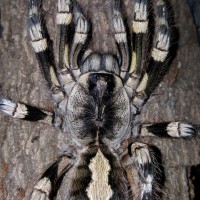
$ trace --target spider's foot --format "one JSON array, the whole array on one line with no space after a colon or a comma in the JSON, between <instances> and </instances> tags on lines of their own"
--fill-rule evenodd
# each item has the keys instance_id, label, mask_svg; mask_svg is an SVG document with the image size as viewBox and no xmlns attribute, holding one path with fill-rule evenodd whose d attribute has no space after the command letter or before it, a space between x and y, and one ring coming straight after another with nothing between
<instances>
[{"instance_id":1,"label":"spider's foot","mask_svg":"<svg viewBox=\"0 0 200 200\"><path fill-rule=\"evenodd\" d=\"M187 123L179 122L170 122L172 123L168 124L167 129L168 135L172 136L173 137L192 137L196 135L196 133L195 128L191 125Z\"/></svg>"},{"instance_id":2,"label":"spider's foot","mask_svg":"<svg viewBox=\"0 0 200 200\"><path fill-rule=\"evenodd\" d=\"M31 196L30 200L49 200L49 195L51 191L51 183L49 179L45 177L41 179L35 186Z\"/></svg>"},{"instance_id":3,"label":"spider's foot","mask_svg":"<svg viewBox=\"0 0 200 200\"><path fill-rule=\"evenodd\" d=\"M157 135L163 137L172 137L181 138L186 138L193 137L198 135L197 130L193 125L187 123L181 122L172 122L168 123L158 123L150 125L149 125L146 127L149 132L155 135Z\"/></svg>"},{"instance_id":4,"label":"spider's foot","mask_svg":"<svg viewBox=\"0 0 200 200\"><path fill-rule=\"evenodd\" d=\"M1 97L0 98L0 112L2 112L7 115L12 116L12 117L26 120L31 121L37 121L49 124L52 124L52 113L41 109L21 103L15 102L11 100Z\"/></svg>"}]
</instances>

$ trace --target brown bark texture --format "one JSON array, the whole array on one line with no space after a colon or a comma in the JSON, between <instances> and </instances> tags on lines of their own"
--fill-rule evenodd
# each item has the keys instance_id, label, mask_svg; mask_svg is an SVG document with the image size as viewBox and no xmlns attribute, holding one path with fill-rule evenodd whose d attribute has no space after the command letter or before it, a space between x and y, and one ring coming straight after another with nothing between
<instances>
[{"instance_id":1,"label":"brown bark texture","mask_svg":"<svg viewBox=\"0 0 200 200\"><path fill-rule=\"evenodd\" d=\"M30 194L34 185L42 174L58 157L65 149L66 135L47 125L22 121L0 114L0 199L5 200L16 200L29 199ZM151 98L143 110L142 119L145 122L154 122L185 121L196 124L200 124L200 48L198 44L195 29L190 11L188 6L186 0L178 0L173 2L176 24L179 31L180 38L179 38L177 55L171 66L170 70L153 94ZM53 102L43 77L40 71L31 46L27 32L26 20L27 12L27 1L23 0L0 0L0 82L2 93L11 99L49 110L53 110ZM179 139L167 139L152 137L146 137L143 141L154 145L160 150L165 173L165 181L163 191L163 199L168 200L189 200L197 198L194 193L195 189L193 183L196 176L190 175L191 167L200 164L200 139L194 139L189 140ZM49 11L46 14L47 23L51 37L55 39L55 1L45 1L45 9Z\"/></svg>"}]
</instances>

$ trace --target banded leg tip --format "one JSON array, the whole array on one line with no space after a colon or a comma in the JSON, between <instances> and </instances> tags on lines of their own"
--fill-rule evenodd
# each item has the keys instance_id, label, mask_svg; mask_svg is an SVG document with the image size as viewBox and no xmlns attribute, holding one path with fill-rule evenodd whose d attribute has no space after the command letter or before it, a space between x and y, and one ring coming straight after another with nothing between
<instances>
[{"instance_id":1,"label":"banded leg tip","mask_svg":"<svg viewBox=\"0 0 200 200\"><path fill-rule=\"evenodd\" d=\"M51 191L51 181L46 177L45 177L41 179L35 186L30 198L30 200L49 200L49 195Z\"/></svg>"},{"instance_id":2,"label":"banded leg tip","mask_svg":"<svg viewBox=\"0 0 200 200\"><path fill-rule=\"evenodd\" d=\"M135 160L136 159L139 165L148 165L152 163L150 151L149 147L146 144L142 143L136 142L132 144L131 145L131 150L132 158L133 156Z\"/></svg>"},{"instance_id":3,"label":"banded leg tip","mask_svg":"<svg viewBox=\"0 0 200 200\"><path fill-rule=\"evenodd\" d=\"M46 196L46 194L41 192L42 191L34 190L32 194L31 195L30 200L49 200L49 198L50 197Z\"/></svg>"},{"instance_id":4,"label":"banded leg tip","mask_svg":"<svg viewBox=\"0 0 200 200\"><path fill-rule=\"evenodd\" d=\"M87 34L89 30L89 25L86 19L81 15L81 17L80 15L77 21L76 32L78 33Z\"/></svg>"},{"instance_id":5,"label":"banded leg tip","mask_svg":"<svg viewBox=\"0 0 200 200\"><path fill-rule=\"evenodd\" d=\"M12 116L14 112L16 107L16 103L13 102L9 100L2 97L0 97L0 111L4 113L5 114L10 115L8 116Z\"/></svg>"},{"instance_id":6,"label":"banded leg tip","mask_svg":"<svg viewBox=\"0 0 200 200\"><path fill-rule=\"evenodd\" d=\"M183 137L187 138L196 136L197 134L197 133L194 126L191 125L187 123L179 122L173 122L169 123L166 129L169 136L174 137Z\"/></svg>"}]
</instances>

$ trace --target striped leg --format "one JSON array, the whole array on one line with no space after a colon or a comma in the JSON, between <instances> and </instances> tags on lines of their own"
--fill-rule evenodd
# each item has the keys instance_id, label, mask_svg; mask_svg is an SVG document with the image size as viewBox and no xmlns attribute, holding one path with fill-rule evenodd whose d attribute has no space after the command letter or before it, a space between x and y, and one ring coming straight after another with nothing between
<instances>
[{"instance_id":1,"label":"striped leg","mask_svg":"<svg viewBox=\"0 0 200 200\"><path fill-rule=\"evenodd\" d=\"M55 70L55 66L52 48L51 47L51 42L45 26L41 8L42 2L41 0L30 0L29 3L29 16L28 21L29 31L33 48L40 65L41 69L50 89L54 98L56 102L60 102L63 98L63 94L60 88L60 86L56 76Z\"/></svg>"},{"instance_id":2,"label":"striped leg","mask_svg":"<svg viewBox=\"0 0 200 200\"><path fill-rule=\"evenodd\" d=\"M47 170L39 181L34 187L33 191L31 195L30 200L49 200L56 196L57 192L56 190L59 179L62 175L68 171L71 166L71 160L67 156L63 156L48 169Z\"/></svg>"},{"instance_id":3,"label":"striped leg","mask_svg":"<svg viewBox=\"0 0 200 200\"><path fill-rule=\"evenodd\" d=\"M53 120L53 113L42 110L37 108L20 103L16 103L5 98L0 97L0 111L7 115L12 116L12 117L26 120L31 121L38 121L42 123L52 124Z\"/></svg>"},{"instance_id":4,"label":"striped leg","mask_svg":"<svg viewBox=\"0 0 200 200\"><path fill-rule=\"evenodd\" d=\"M70 32L69 27L72 22L72 1L70 0L58 0L57 13L56 20L58 32L58 36L57 40L58 44L58 62L57 69L59 80L66 93L69 94L71 90L75 83L75 81L72 75L71 75L69 63L69 30Z\"/></svg>"},{"instance_id":5,"label":"striped leg","mask_svg":"<svg viewBox=\"0 0 200 200\"><path fill-rule=\"evenodd\" d=\"M121 71L120 76L123 78L125 78L127 71L128 73L129 61L129 53L127 41L127 37L125 28L121 13L120 14L119 6L116 5L114 12L113 24L115 33L115 39L121 56L120 69Z\"/></svg>"},{"instance_id":6,"label":"striped leg","mask_svg":"<svg viewBox=\"0 0 200 200\"><path fill-rule=\"evenodd\" d=\"M74 16L75 28L75 32L72 44L69 55L69 64L73 71L72 71L75 77L78 78L80 74L79 61L79 59L80 53L87 39L89 30L89 26L88 22L81 12L77 4L75 7L74 5L74 10L73 12Z\"/></svg>"},{"instance_id":7,"label":"striped leg","mask_svg":"<svg viewBox=\"0 0 200 200\"><path fill-rule=\"evenodd\" d=\"M147 57L148 53L149 39L148 26L149 22L148 19L149 15L148 6L148 1L146 0L136 0L134 5L134 9L133 12L135 13L134 18L132 22L133 42L133 46L132 55L129 73L129 76L126 82L125 87L130 97L134 95L136 89L143 74L143 72L147 64L148 59Z\"/></svg>"},{"instance_id":8,"label":"striped leg","mask_svg":"<svg viewBox=\"0 0 200 200\"><path fill-rule=\"evenodd\" d=\"M194 137L200 134L200 127L198 126L194 126L190 124L182 122L173 122L167 123L167 122L165 123L159 123L147 125L143 125L142 128L141 135L142 137L144 132L144 135L147 130L149 132L147 133L153 134L160 137L164 137L187 138Z\"/></svg>"},{"instance_id":9,"label":"striped leg","mask_svg":"<svg viewBox=\"0 0 200 200\"><path fill-rule=\"evenodd\" d=\"M153 152L146 144L136 142L131 145L129 161L128 160L129 166L127 169L128 172L128 168L130 169L128 174L129 182L133 182L138 181L139 187L138 189L138 185L133 184L131 188L135 198L138 199L138 195L140 200L150 200L157 199L155 198L158 193L159 189L158 178L158 174L159 170L155 163L156 163L154 159L155 159Z\"/></svg>"},{"instance_id":10,"label":"striped leg","mask_svg":"<svg viewBox=\"0 0 200 200\"><path fill-rule=\"evenodd\" d=\"M141 81L136 90L136 94L132 102L134 107L133 112L135 114L140 113L141 109L144 104L148 99L155 88L158 84L168 68L167 61L170 59L167 59L168 53L169 53L171 32L170 25L168 22L168 12L166 4L163 0L159 0L155 1L155 11L156 15L155 20L155 32L154 36L153 47L151 51L151 58L146 71L144 75L141 80Z\"/></svg>"}]
</instances>

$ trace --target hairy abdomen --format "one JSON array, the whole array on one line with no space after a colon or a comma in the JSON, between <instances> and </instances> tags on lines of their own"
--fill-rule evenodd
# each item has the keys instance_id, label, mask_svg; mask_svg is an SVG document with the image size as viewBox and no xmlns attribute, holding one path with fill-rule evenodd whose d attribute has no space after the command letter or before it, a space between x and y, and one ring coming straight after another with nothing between
<instances>
[{"instance_id":1,"label":"hairy abdomen","mask_svg":"<svg viewBox=\"0 0 200 200\"><path fill-rule=\"evenodd\" d=\"M82 153L77 163L72 170L69 177L64 177L62 186L60 194L62 194L61 199L70 200L74 199L75 200L114 200L129 199L130 195L128 191L128 183L123 169L114 155L110 151L107 146L103 145L98 146L96 145L92 145L83 153ZM69 191L66 191L66 185L68 185ZM58 194L59 197L59 191Z\"/></svg>"}]
</instances>

